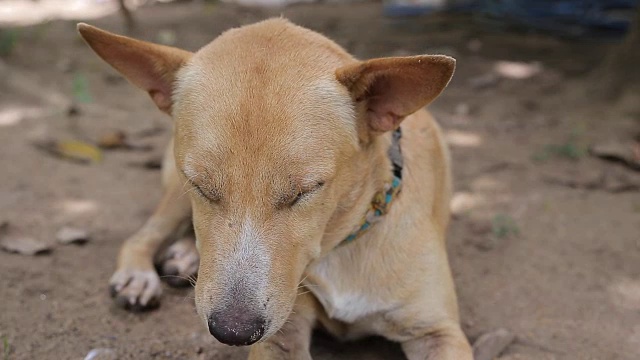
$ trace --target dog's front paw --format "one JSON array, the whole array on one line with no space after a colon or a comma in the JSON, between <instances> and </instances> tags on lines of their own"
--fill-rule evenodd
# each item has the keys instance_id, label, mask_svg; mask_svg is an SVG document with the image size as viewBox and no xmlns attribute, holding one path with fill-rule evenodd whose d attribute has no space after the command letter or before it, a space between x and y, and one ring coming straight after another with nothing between
<instances>
[{"instance_id":1,"label":"dog's front paw","mask_svg":"<svg viewBox=\"0 0 640 360\"><path fill-rule=\"evenodd\" d=\"M121 307L136 312L157 308L160 304L159 299L162 292L162 288L159 276L154 270L128 269L119 269L113 275L110 280L110 289L111 295L115 300L116 304Z\"/></svg>"},{"instance_id":2,"label":"dog's front paw","mask_svg":"<svg viewBox=\"0 0 640 360\"><path fill-rule=\"evenodd\" d=\"M199 256L195 244L195 238L191 237L184 237L168 247L162 258L161 256L159 267L162 274L162 278L170 285L176 287L182 287L190 285L195 285L195 280L199 264Z\"/></svg>"}]
</instances>

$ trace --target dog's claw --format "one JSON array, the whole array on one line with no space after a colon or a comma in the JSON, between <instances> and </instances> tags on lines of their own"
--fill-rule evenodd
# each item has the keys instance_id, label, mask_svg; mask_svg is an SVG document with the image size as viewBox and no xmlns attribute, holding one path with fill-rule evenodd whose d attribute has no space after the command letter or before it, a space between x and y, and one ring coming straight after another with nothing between
<instances>
[{"instance_id":1,"label":"dog's claw","mask_svg":"<svg viewBox=\"0 0 640 360\"><path fill-rule=\"evenodd\" d=\"M159 306L159 300L162 290L160 280L157 274L154 270L134 270L124 269L116 271L112 277L110 283L110 292L117 305L121 307L135 312L149 310Z\"/></svg>"},{"instance_id":2,"label":"dog's claw","mask_svg":"<svg viewBox=\"0 0 640 360\"><path fill-rule=\"evenodd\" d=\"M195 244L195 238L187 237L177 241L169 247L161 260L161 270L164 280L170 285L176 287L182 287L189 286L197 273L199 262L199 256Z\"/></svg>"}]
</instances>

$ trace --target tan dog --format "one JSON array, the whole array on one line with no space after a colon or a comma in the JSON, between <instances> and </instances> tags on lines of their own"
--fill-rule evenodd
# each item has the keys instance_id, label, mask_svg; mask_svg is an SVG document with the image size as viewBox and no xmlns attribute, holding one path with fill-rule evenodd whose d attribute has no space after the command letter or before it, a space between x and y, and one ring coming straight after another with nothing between
<instances>
[{"instance_id":1,"label":"tan dog","mask_svg":"<svg viewBox=\"0 0 640 360\"><path fill-rule=\"evenodd\" d=\"M459 325L456 296L445 249L445 234L449 218L450 174L448 153L436 122L423 108L440 94L454 73L455 61L447 56L421 56L358 61L329 39L280 18L228 31L195 53L125 38L80 23L79 31L92 48L105 60L137 86L147 91L158 107L175 119L175 133L164 163L165 194L157 210L140 231L124 243L111 284L120 304L138 309L156 304L161 288L152 257L183 221L192 217L200 260L196 290L196 308L203 322L220 342L232 345L251 345L250 359L309 359L310 332L317 324L344 340L376 334L401 343L408 359L472 359L471 349ZM402 124L400 147L404 163L401 192L391 194L392 165L387 153L392 143L392 132ZM377 194L393 196L389 213L379 216L366 233L357 231ZM178 260L180 275L190 275L198 261L186 244L182 250L170 249L172 261ZM344 242L352 234L361 235L356 240ZM191 190L184 197L183 184Z\"/></svg>"}]
</instances>

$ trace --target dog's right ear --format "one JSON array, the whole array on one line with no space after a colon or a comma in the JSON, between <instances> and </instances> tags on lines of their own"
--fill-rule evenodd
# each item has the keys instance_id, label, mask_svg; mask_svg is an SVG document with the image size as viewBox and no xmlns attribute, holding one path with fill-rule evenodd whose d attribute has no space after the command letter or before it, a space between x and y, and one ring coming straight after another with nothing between
<instances>
[{"instance_id":1,"label":"dog's right ear","mask_svg":"<svg viewBox=\"0 0 640 360\"><path fill-rule=\"evenodd\" d=\"M80 22L77 27L80 34L87 43L100 57L123 75L132 83L143 90L147 91L159 109L166 113L171 114L172 100L172 94L176 73L192 56L190 52L175 48L142 41L114 34Z\"/></svg>"},{"instance_id":2,"label":"dog's right ear","mask_svg":"<svg viewBox=\"0 0 640 360\"><path fill-rule=\"evenodd\" d=\"M422 55L418 56L382 58L349 64L336 70L337 80L349 90L354 101L365 106L364 121L369 130L378 134L393 130L398 127L404 118L430 103L443 91L452 77L455 67L455 60L451 57L439 55Z\"/></svg>"}]
</instances>

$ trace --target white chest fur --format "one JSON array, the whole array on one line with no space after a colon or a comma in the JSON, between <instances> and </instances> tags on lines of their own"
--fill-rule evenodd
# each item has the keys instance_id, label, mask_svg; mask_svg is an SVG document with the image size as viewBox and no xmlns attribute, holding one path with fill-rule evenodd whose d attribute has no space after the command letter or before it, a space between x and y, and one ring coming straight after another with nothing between
<instances>
[{"instance_id":1,"label":"white chest fur","mask_svg":"<svg viewBox=\"0 0 640 360\"><path fill-rule=\"evenodd\" d=\"M367 284L371 281L376 282L371 277L363 276L358 270L358 266L351 261L347 263L340 261L336 256L330 256L311 266L308 271L308 276L304 283L315 296L323 306L328 316L333 319L352 324L372 315L393 308L393 304L376 292L374 284Z\"/></svg>"}]
</instances>

